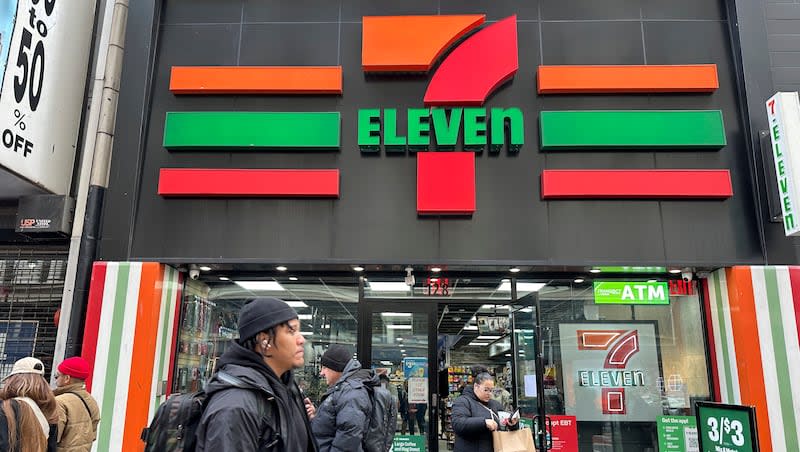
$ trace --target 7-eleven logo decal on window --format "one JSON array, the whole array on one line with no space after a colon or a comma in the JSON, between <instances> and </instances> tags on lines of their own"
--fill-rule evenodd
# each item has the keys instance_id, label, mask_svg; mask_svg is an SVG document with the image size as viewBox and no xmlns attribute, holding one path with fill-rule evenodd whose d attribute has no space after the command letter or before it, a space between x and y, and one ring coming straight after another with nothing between
<instances>
[{"instance_id":1,"label":"7-eleven logo decal on window","mask_svg":"<svg viewBox=\"0 0 800 452\"><path fill-rule=\"evenodd\" d=\"M604 369L625 369L631 357L640 350L637 331L615 330L578 330L578 350L608 350L603 366ZM606 374L601 372L594 373L587 371L579 371L580 385L608 385L621 387L602 387L601 400L603 414L626 414L625 393L625 388L620 386L630 380L631 384L644 383L644 376L642 372L635 372L628 374L619 372Z\"/></svg>"},{"instance_id":2,"label":"7-eleven logo decal on window","mask_svg":"<svg viewBox=\"0 0 800 452\"><path fill-rule=\"evenodd\" d=\"M660 357L655 322L601 322L563 323L559 325L561 363L562 367L565 409L567 415L576 415L579 421L599 421L611 419L631 421L646 421L661 413L661 393L658 384L661 373Z\"/></svg>"}]
</instances>

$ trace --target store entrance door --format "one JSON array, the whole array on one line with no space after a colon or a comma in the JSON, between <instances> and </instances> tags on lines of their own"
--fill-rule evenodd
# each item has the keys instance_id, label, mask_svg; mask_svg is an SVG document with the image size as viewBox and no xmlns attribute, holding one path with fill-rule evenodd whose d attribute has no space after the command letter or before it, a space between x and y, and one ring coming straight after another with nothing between
<instances>
[{"instance_id":1,"label":"store entrance door","mask_svg":"<svg viewBox=\"0 0 800 452\"><path fill-rule=\"evenodd\" d=\"M436 346L436 303L423 300L408 300L399 305L398 301L370 300L361 304L363 309L361 318L365 320L361 323L359 357L367 357L361 361L365 368L374 368L376 373L388 375L387 389L395 396L398 403L398 422L393 449L414 452L438 452L438 437L435 422L438 417Z\"/></svg>"}]
</instances>

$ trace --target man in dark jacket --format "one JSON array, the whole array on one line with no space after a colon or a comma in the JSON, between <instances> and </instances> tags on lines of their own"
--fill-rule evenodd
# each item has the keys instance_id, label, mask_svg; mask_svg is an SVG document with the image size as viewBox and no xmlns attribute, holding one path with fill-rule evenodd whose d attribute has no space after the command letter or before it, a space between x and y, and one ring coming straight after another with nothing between
<instances>
[{"instance_id":1,"label":"man in dark jacket","mask_svg":"<svg viewBox=\"0 0 800 452\"><path fill-rule=\"evenodd\" d=\"M197 431L197 451L220 452L255 452L259 451L282 452L317 452L316 444L311 434L310 425L302 395L293 378L292 370L304 364L303 347L305 340L301 333L297 312L283 301L275 298L256 298L247 302L240 312L238 326L240 338L232 343L219 360L219 371L206 388L208 402ZM231 375L249 387L242 387L241 383L230 381Z\"/></svg>"},{"instance_id":2,"label":"man in dark jacket","mask_svg":"<svg viewBox=\"0 0 800 452\"><path fill-rule=\"evenodd\" d=\"M321 373L329 387L323 396L311 423L312 429L319 445L320 452L363 452L362 443L368 427L369 418L372 408L367 386L375 387L380 386L379 377L371 370L363 369L358 360L352 358L352 353L340 344L332 344L321 358Z\"/></svg>"},{"instance_id":3,"label":"man in dark jacket","mask_svg":"<svg viewBox=\"0 0 800 452\"><path fill-rule=\"evenodd\" d=\"M455 441L454 452L493 452L492 432L508 427L511 431L519 428L518 419L509 420L507 425L500 425L498 411L503 410L502 405L490 398L494 387L494 378L487 373L481 373L475 376L473 385L465 387L463 393L453 403L451 420L456 437Z\"/></svg>"}]
</instances>

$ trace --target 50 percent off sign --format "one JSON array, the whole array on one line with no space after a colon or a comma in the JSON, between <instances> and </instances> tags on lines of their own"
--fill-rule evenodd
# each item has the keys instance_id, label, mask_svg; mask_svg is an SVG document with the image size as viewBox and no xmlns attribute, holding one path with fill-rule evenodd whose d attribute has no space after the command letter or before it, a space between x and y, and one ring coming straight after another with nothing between
<instances>
[{"instance_id":1,"label":"50 percent off sign","mask_svg":"<svg viewBox=\"0 0 800 452\"><path fill-rule=\"evenodd\" d=\"M700 452L755 452L759 450L755 416L755 412L753 407L706 402L696 402L696 416L700 448Z\"/></svg>"},{"instance_id":2,"label":"50 percent off sign","mask_svg":"<svg viewBox=\"0 0 800 452\"><path fill-rule=\"evenodd\" d=\"M0 94L0 143L0 165L28 180L54 193L63 194L68 192L76 147L86 83L87 65L90 52L95 3L91 0L19 0L13 20L13 29Z\"/></svg>"}]
</instances>

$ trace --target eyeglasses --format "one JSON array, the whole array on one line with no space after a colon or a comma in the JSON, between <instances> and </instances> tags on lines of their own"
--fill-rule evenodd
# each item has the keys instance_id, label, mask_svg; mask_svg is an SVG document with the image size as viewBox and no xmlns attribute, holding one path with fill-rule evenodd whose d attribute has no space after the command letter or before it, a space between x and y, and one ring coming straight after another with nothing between
<instances>
[{"instance_id":1,"label":"eyeglasses","mask_svg":"<svg viewBox=\"0 0 800 452\"><path fill-rule=\"evenodd\" d=\"M490 387L476 386L476 389L481 391L485 393L490 393L492 392L494 388L492 387Z\"/></svg>"}]
</instances>

